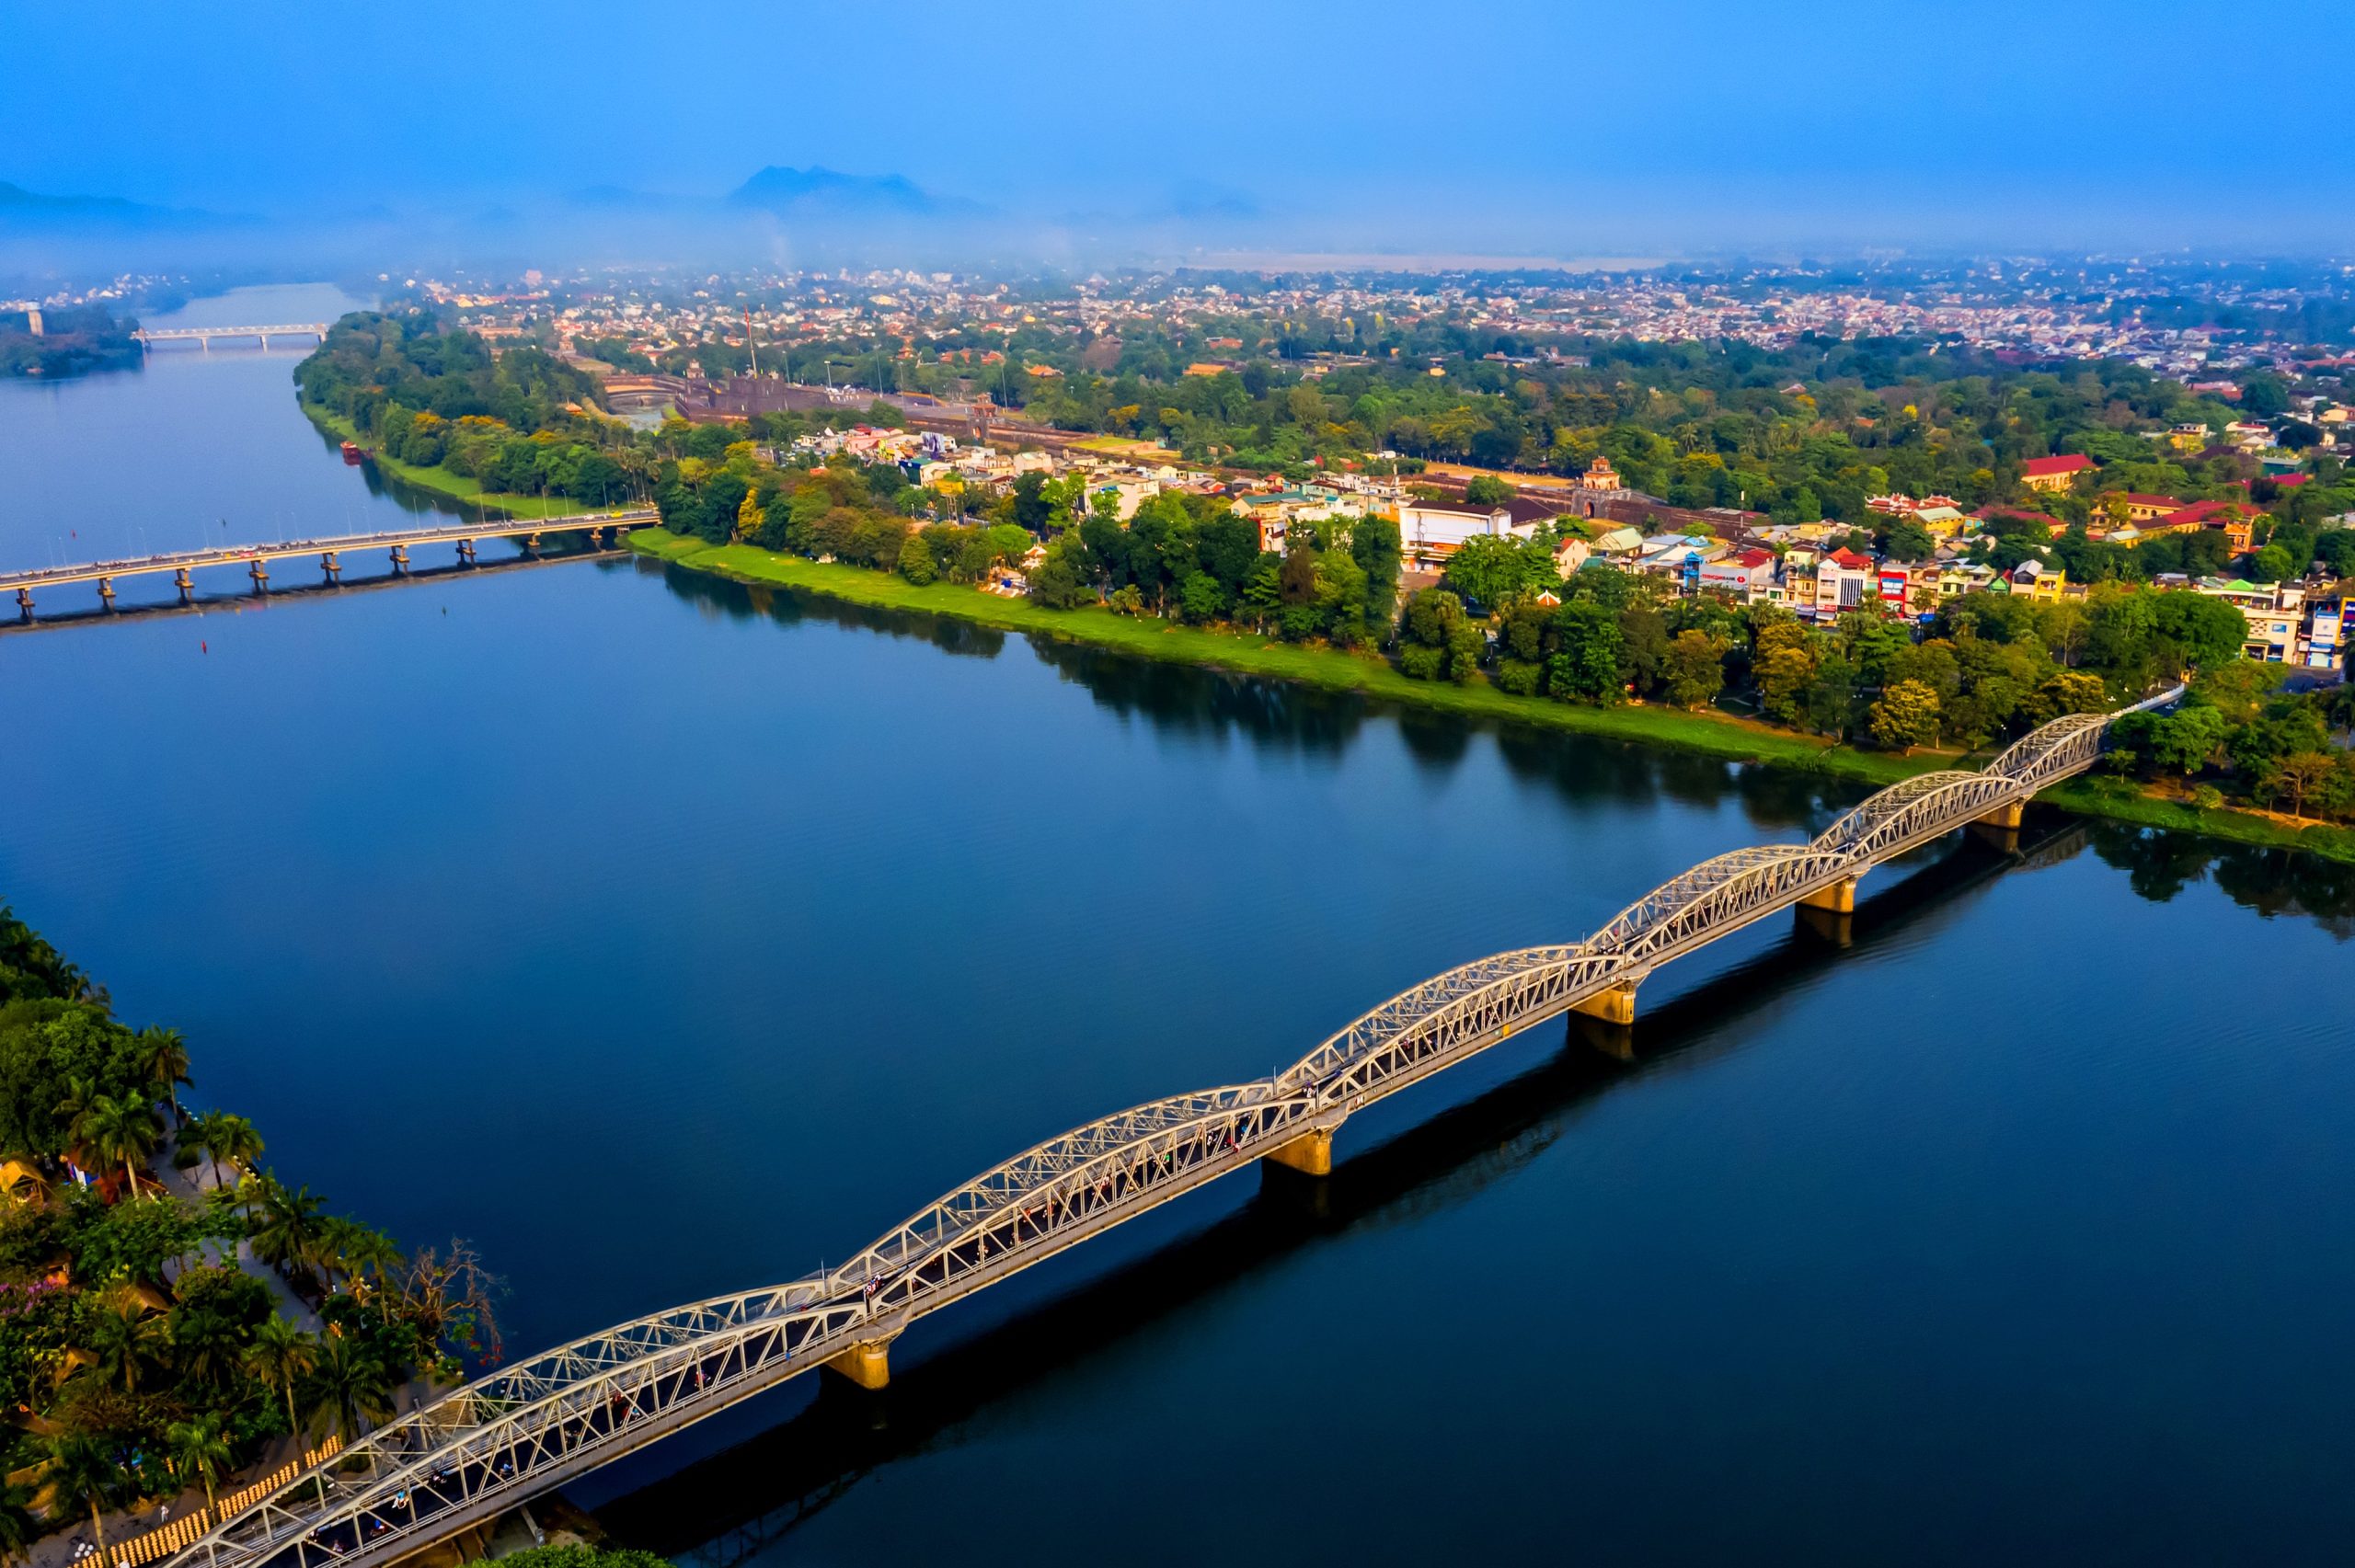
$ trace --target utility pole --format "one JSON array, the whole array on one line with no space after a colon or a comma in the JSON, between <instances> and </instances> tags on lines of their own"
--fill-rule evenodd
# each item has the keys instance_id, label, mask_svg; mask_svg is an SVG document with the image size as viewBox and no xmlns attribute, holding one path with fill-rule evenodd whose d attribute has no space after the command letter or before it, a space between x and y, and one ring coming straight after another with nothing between
<instances>
[{"instance_id":1,"label":"utility pole","mask_svg":"<svg viewBox=\"0 0 2355 1568\"><path fill-rule=\"evenodd\" d=\"M751 372L752 377L756 382L759 374L757 361L757 345L755 339L748 304L743 313L747 333L748 348L751 357Z\"/></svg>"}]
</instances>

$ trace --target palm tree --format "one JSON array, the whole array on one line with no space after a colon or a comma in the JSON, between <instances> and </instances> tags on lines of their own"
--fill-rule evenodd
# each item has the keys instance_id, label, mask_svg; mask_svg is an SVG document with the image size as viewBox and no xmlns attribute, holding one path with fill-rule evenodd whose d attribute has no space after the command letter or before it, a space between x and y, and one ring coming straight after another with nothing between
<instances>
[{"instance_id":1,"label":"palm tree","mask_svg":"<svg viewBox=\"0 0 2355 1568\"><path fill-rule=\"evenodd\" d=\"M0 1481L0 1564L29 1560L29 1549L41 1533L40 1525L31 1510L37 1489L33 1486Z\"/></svg>"},{"instance_id":2,"label":"palm tree","mask_svg":"<svg viewBox=\"0 0 2355 1568\"><path fill-rule=\"evenodd\" d=\"M224 1418L220 1412L207 1412L190 1420L169 1425L165 1433L174 1471L184 1485L192 1476L201 1482L206 1495L208 1512L215 1511L215 1485L220 1476L233 1462L232 1448L223 1431Z\"/></svg>"},{"instance_id":3,"label":"palm tree","mask_svg":"<svg viewBox=\"0 0 2355 1568\"><path fill-rule=\"evenodd\" d=\"M256 1379L277 1388L285 1399L290 1434L300 1432L293 1392L297 1379L308 1375L316 1362L317 1342L282 1317L274 1315L260 1324L244 1356L244 1366Z\"/></svg>"},{"instance_id":4,"label":"palm tree","mask_svg":"<svg viewBox=\"0 0 2355 1568\"><path fill-rule=\"evenodd\" d=\"M144 1304L127 1291L92 1313L85 1348L95 1357L96 1368L107 1382L118 1384L125 1394L136 1393L143 1371L155 1361L168 1338L164 1320L145 1318Z\"/></svg>"},{"instance_id":5,"label":"palm tree","mask_svg":"<svg viewBox=\"0 0 2355 1568\"><path fill-rule=\"evenodd\" d=\"M140 1194L136 1167L153 1154L162 1137L154 1106L135 1091L119 1096L98 1095L90 1100L74 1125L74 1137L98 1162L121 1164L132 1197Z\"/></svg>"},{"instance_id":6,"label":"palm tree","mask_svg":"<svg viewBox=\"0 0 2355 1568\"><path fill-rule=\"evenodd\" d=\"M213 1165L216 1189L222 1185L222 1162L247 1166L265 1150L263 1140L247 1117L214 1111L194 1118L200 1146L207 1154Z\"/></svg>"},{"instance_id":7,"label":"palm tree","mask_svg":"<svg viewBox=\"0 0 2355 1568\"><path fill-rule=\"evenodd\" d=\"M176 1123L182 1117L177 1097L177 1086L192 1082L188 1075L190 1063L184 1038L177 1029L152 1026L139 1033L134 1042L140 1070L149 1083L166 1090Z\"/></svg>"},{"instance_id":8,"label":"palm tree","mask_svg":"<svg viewBox=\"0 0 2355 1568\"><path fill-rule=\"evenodd\" d=\"M312 1262L320 1237L323 1200L312 1194L306 1185L290 1192L271 1176L263 1176L257 1190L257 1223L251 1238L257 1257L281 1267Z\"/></svg>"},{"instance_id":9,"label":"palm tree","mask_svg":"<svg viewBox=\"0 0 2355 1568\"><path fill-rule=\"evenodd\" d=\"M80 1146L75 1129L82 1124L93 1102L100 1096L92 1080L79 1077L69 1077L66 1082L67 1092L53 1108L53 1114L66 1130L66 1138L73 1142L67 1152L72 1155L76 1165L86 1172L94 1162L86 1150Z\"/></svg>"},{"instance_id":10,"label":"palm tree","mask_svg":"<svg viewBox=\"0 0 2355 1568\"><path fill-rule=\"evenodd\" d=\"M373 1293L378 1297L381 1315L389 1316L389 1276L407 1261L393 1239L380 1230L362 1224L354 1224L340 1241L339 1252L349 1274L349 1283L357 1296L364 1273L373 1272Z\"/></svg>"},{"instance_id":11,"label":"palm tree","mask_svg":"<svg viewBox=\"0 0 2355 1568\"><path fill-rule=\"evenodd\" d=\"M87 1435L67 1432L54 1436L50 1445L48 1479L58 1497L88 1506L101 1560L107 1553L101 1511L122 1495L126 1486L125 1475L103 1444Z\"/></svg>"},{"instance_id":12,"label":"palm tree","mask_svg":"<svg viewBox=\"0 0 2355 1568\"><path fill-rule=\"evenodd\" d=\"M343 1216L328 1216L318 1224L313 1253L313 1261L331 1290L337 1288L339 1273L348 1275L352 1271L348 1250L354 1244L358 1233L365 1228L356 1221Z\"/></svg>"},{"instance_id":13,"label":"palm tree","mask_svg":"<svg viewBox=\"0 0 2355 1568\"><path fill-rule=\"evenodd\" d=\"M320 1342L314 1367L304 1385L306 1413L349 1442L359 1437L367 1421L380 1420L392 1414L393 1384L386 1368L377 1356L343 1335L331 1335Z\"/></svg>"}]
</instances>

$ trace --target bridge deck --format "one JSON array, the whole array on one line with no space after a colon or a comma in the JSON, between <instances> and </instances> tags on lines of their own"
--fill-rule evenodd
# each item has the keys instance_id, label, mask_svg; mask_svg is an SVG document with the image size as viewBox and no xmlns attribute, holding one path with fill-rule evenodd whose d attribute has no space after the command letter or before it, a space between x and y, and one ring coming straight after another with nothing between
<instances>
[{"instance_id":1,"label":"bridge deck","mask_svg":"<svg viewBox=\"0 0 2355 1568\"><path fill-rule=\"evenodd\" d=\"M248 326L199 326L135 330L132 336L141 342L196 340L226 338L309 335L324 339L329 324L321 322Z\"/></svg>"},{"instance_id":2,"label":"bridge deck","mask_svg":"<svg viewBox=\"0 0 2355 1568\"><path fill-rule=\"evenodd\" d=\"M890 1341L915 1321L1218 1178L1338 1127L1357 1110L1612 988L1637 986L1658 966L2081 772L2099 756L2111 715L2070 715L2033 732L1981 772L1926 773L1876 794L1805 843L1743 850L1706 862L1642 898L1584 942L1503 954L1453 968L1382 1003L1280 1074L1134 1107L1051 1139L936 1200L840 1266L762 1290L703 1300L607 1330L484 1377L354 1444L183 1550L172 1568L348 1568L401 1558L793 1377ZM2136 706L2160 706L2181 696L2180 687Z\"/></svg>"},{"instance_id":3,"label":"bridge deck","mask_svg":"<svg viewBox=\"0 0 2355 1568\"><path fill-rule=\"evenodd\" d=\"M653 509L635 509L532 520L467 522L282 542L243 544L206 549L0 573L0 593L75 583L124 578L222 566L370 550L613 527L649 526L660 520Z\"/></svg>"}]
</instances>

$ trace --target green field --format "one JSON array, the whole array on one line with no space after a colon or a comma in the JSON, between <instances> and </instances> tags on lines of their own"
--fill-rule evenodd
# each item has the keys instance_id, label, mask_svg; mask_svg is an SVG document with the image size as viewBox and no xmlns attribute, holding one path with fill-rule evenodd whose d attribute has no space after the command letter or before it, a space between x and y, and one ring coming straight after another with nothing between
<instances>
[{"instance_id":1,"label":"green field","mask_svg":"<svg viewBox=\"0 0 2355 1568\"><path fill-rule=\"evenodd\" d=\"M1429 709L1675 748L1726 759L1772 763L1878 785L1959 761L1952 753L1899 756L1865 751L1726 715L1636 704L1606 708L1517 697L1481 681L1465 686L1409 680L1377 655L1269 641L1255 635L1180 625L1094 608L1059 612L945 582L918 587L895 575L842 564L821 564L743 544L711 545L654 527L632 532L631 548L690 568L743 582L781 584L869 606L931 613L1111 648L1138 656L1348 691ZM2110 781L2078 780L2046 793L2042 799L2076 813L2201 833L2239 842L2304 848L2335 859L2355 861L2355 832L2318 825L2302 830L2261 816L2225 809L2209 810L2147 795Z\"/></svg>"},{"instance_id":2,"label":"green field","mask_svg":"<svg viewBox=\"0 0 2355 1568\"><path fill-rule=\"evenodd\" d=\"M370 459L379 469L410 486L440 494L488 513L522 520L577 514L588 509L575 498L529 497L484 491L479 482L438 466L418 467L375 453ZM349 420L304 403L302 409L316 426L339 441L362 442L362 439Z\"/></svg>"}]
</instances>

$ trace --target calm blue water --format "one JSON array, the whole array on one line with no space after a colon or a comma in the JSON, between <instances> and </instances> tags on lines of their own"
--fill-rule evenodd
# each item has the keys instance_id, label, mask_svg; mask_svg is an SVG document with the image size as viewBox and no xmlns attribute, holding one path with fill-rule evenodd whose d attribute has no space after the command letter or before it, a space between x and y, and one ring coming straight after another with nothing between
<instances>
[{"instance_id":1,"label":"calm blue water","mask_svg":"<svg viewBox=\"0 0 2355 1568\"><path fill-rule=\"evenodd\" d=\"M253 1116L277 1168L417 1244L469 1237L507 1281L515 1350L841 1257L945 1187L1062 1127L1125 1104L1268 1071L1384 996L1451 961L1585 933L1651 885L1726 847L1804 833L1844 803L1764 772L1373 712L1357 704L772 597L615 562L561 564L205 613L0 636L0 895L109 984L125 1017L181 1025L197 1051L198 1098ZM922 1325L894 1349L895 1385L877 1401L796 1387L578 1488L623 1538L712 1563L1082 1560L1342 1561L2338 1561L2349 1534L2355 1280L2355 1033L2345 1001L2355 878L2329 866L2036 820L2027 864L1962 842L1871 877L1846 949L1777 921L1651 980L1628 1063L1557 1024L1347 1127L1325 1186L1242 1177ZM253 379L268 464L75 489L99 528L164 527L184 494L247 487L285 508L385 507L268 385L295 357L177 369L189 420L213 417L213 374ZM156 394L155 373L0 401L1 484L74 487L17 473L26 420Z\"/></svg>"}]
</instances>

